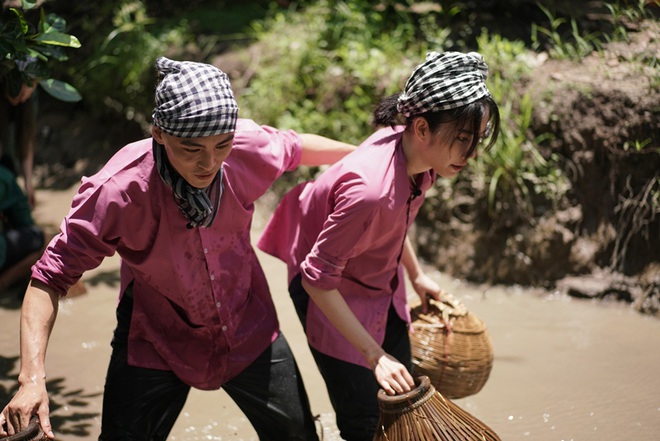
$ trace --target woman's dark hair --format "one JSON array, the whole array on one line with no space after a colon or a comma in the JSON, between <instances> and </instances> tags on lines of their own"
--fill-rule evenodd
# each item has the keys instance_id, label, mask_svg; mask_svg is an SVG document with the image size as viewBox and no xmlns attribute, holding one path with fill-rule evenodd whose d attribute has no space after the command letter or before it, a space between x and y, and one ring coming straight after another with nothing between
<instances>
[{"instance_id":1,"label":"woman's dark hair","mask_svg":"<svg viewBox=\"0 0 660 441\"><path fill-rule=\"evenodd\" d=\"M382 99L376 106L372 114L372 126L376 127L393 126L400 124L405 124L407 128L416 117L422 117L426 119L432 132L436 134L442 124L452 123L457 127L467 127L473 131L472 143L466 153L466 157L471 156L478 146L481 140L480 126L485 115L489 114L489 123L487 136L489 140L484 150L491 148L497 140L500 130L500 119L499 108L491 96L487 96L467 105L455 109L424 113L406 118L398 112L397 106L400 93Z\"/></svg>"},{"instance_id":2,"label":"woman's dark hair","mask_svg":"<svg viewBox=\"0 0 660 441\"><path fill-rule=\"evenodd\" d=\"M404 123L403 116L399 114L397 107L399 98L402 94L398 93L382 99L375 107L372 113L372 121L371 123L373 127L378 128L388 126L394 127L393 126Z\"/></svg>"}]
</instances>

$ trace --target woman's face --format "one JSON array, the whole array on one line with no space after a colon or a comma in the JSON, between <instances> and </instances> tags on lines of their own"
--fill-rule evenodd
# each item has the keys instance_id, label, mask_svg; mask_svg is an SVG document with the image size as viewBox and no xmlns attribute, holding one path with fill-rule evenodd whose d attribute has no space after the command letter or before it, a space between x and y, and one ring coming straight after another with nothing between
<instances>
[{"instance_id":1,"label":"woman's face","mask_svg":"<svg viewBox=\"0 0 660 441\"><path fill-rule=\"evenodd\" d=\"M468 127L454 127L449 130L442 129L431 137L430 146L428 150L427 161L436 174L445 178L450 178L455 176L467 165L468 161L477 156L477 148L471 155L465 156L469 150L473 140L473 131ZM479 130L480 138L484 138L487 132L489 115L485 115L483 119Z\"/></svg>"},{"instance_id":2,"label":"woman's face","mask_svg":"<svg viewBox=\"0 0 660 441\"><path fill-rule=\"evenodd\" d=\"M209 186L219 171L222 164L231 152L234 136L234 132L203 137L189 138L182 138L171 135L154 126L152 130L152 135L157 142L165 146L168 159L174 168L191 186L198 188L204 188Z\"/></svg>"}]
</instances>

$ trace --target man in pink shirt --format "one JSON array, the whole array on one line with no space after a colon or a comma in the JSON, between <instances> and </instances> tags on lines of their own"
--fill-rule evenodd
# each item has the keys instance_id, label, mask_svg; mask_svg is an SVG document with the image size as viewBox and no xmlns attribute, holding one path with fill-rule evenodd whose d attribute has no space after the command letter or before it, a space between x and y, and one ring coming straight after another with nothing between
<instances>
[{"instance_id":1,"label":"man in pink shirt","mask_svg":"<svg viewBox=\"0 0 660 441\"><path fill-rule=\"evenodd\" d=\"M288 264L289 290L307 335L310 347L328 390L342 438L353 441L373 440L379 416L377 394L380 387L390 395L410 391L414 384L411 374L411 357L407 326L410 316L405 289L404 269L425 306L428 294L438 300L441 294L439 287L423 273L406 235L424 199L424 195L438 177L454 177L476 153L476 149L484 137L491 136L490 145L495 142L499 128L499 111L485 84L487 68L479 54L450 52L441 54L433 52L410 76L404 92L383 100L374 110L374 125L382 127L350 154L326 170L316 181L299 185L284 197L259 240L258 247L284 260Z\"/></svg>"},{"instance_id":2,"label":"man in pink shirt","mask_svg":"<svg viewBox=\"0 0 660 441\"><path fill-rule=\"evenodd\" d=\"M20 389L0 415L0 435L12 434L26 427L32 415L38 415L44 432L53 439L49 416L45 363L48 338L57 314L58 301L84 272L99 265L105 257L118 253L121 257L121 283L112 353L106 381L100 440L165 440L184 404L190 387L208 390L223 387L248 417L262 440L313 440L318 438L305 391L293 356L281 332L266 280L250 242L250 228L255 202L281 174L302 165L330 164L354 149L350 146L317 136L277 130L238 117L238 108L226 74L211 65L160 58L155 62L159 77L151 138L124 146L96 175L85 178L58 233L34 267L22 310Z\"/></svg>"}]
</instances>

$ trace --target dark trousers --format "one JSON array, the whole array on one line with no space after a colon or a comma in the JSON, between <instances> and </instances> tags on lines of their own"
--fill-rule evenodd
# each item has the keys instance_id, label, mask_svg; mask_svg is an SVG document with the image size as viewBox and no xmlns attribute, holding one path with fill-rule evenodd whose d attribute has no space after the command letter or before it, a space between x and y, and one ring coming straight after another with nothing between
<instances>
[{"instance_id":1,"label":"dark trousers","mask_svg":"<svg viewBox=\"0 0 660 441\"><path fill-rule=\"evenodd\" d=\"M336 420L342 439L349 441L372 441L377 428L379 413L377 394L380 388L372 370L325 355L309 346L321 374L325 381L331 403L336 413ZM412 361L410 341L406 324L398 315L393 307L389 309L385 338L382 346L384 350L402 363L410 371L412 367ZM305 329L309 296L301 284L301 276L299 275L292 280L289 291L299 317Z\"/></svg>"},{"instance_id":2,"label":"dark trousers","mask_svg":"<svg viewBox=\"0 0 660 441\"><path fill-rule=\"evenodd\" d=\"M127 362L127 342L133 301L130 287L123 297L117 310L118 323L112 343L113 349L106 380L103 402L102 431L99 441L165 441L185 403L190 387L184 383L172 372L129 366ZM318 440L316 429L303 383L291 351L284 337L281 333L277 340L247 368L237 376L222 386L243 412L256 430L260 440L282 441L287 440Z\"/></svg>"}]
</instances>

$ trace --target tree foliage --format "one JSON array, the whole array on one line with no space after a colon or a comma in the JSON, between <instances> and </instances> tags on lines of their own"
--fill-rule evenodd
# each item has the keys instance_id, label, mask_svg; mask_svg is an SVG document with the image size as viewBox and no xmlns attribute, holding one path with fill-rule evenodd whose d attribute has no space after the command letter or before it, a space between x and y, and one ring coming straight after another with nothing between
<instances>
[{"instance_id":1,"label":"tree foliage","mask_svg":"<svg viewBox=\"0 0 660 441\"><path fill-rule=\"evenodd\" d=\"M0 19L0 77L2 81L5 94L11 97L16 97L19 93L23 84L31 86L36 81L51 95L63 101L77 101L82 98L74 87L65 82L51 78L51 66L53 61L64 62L68 60L66 48L78 48L82 45L75 36L66 33L66 21L59 15L52 13L46 13L43 7L39 9L38 21L34 23L28 19L27 12L36 8L36 1L22 0L21 8L10 7L3 10Z\"/></svg>"}]
</instances>

